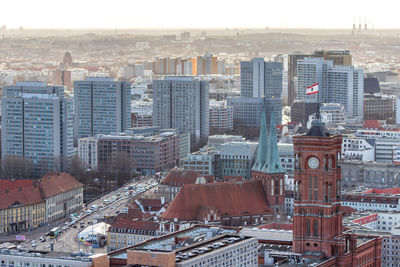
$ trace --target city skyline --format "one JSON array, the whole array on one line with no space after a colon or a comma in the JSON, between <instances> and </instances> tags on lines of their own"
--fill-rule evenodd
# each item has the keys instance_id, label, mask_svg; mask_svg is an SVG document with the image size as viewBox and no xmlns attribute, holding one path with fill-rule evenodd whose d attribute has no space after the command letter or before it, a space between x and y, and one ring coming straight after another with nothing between
<instances>
[{"instance_id":1,"label":"city skyline","mask_svg":"<svg viewBox=\"0 0 400 267\"><path fill-rule=\"evenodd\" d=\"M370 1L366 2L361 0L351 1L340 0L329 6L329 12L324 12L320 1L310 0L306 3L298 1L288 0L276 2L266 2L255 0L249 0L244 6L241 2L224 0L220 1L203 0L200 4L190 3L180 0L165 1L155 0L143 2L134 2L123 0L113 1L111 6L106 0L92 1L80 1L74 0L70 1L60 9L53 1L41 0L32 2L23 0L13 1L2 2L2 9L9 12L3 12L0 21L0 25L5 25L9 28L55 28L74 29L103 28L119 28L123 29L132 28L234 28L263 28L267 27L278 28L326 28L339 29L352 28L353 22L357 25L367 23L369 28L373 27L377 29L390 28L400 28L400 23L393 20L396 15L396 8L391 8L399 5L395 0L380 1L380 5L375 5ZM207 20L193 19L193 11L199 15L206 14ZM221 10L224 10L223 20ZM172 17L171 14L178 14Z\"/></svg>"}]
</instances>

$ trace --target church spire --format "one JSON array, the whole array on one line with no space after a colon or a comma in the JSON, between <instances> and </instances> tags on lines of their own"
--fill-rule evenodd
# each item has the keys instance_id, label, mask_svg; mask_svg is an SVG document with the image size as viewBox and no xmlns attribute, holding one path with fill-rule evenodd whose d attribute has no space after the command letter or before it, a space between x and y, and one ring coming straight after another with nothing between
<instances>
[{"instance_id":1,"label":"church spire","mask_svg":"<svg viewBox=\"0 0 400 267\"><path fill-rule=\"evenodd\" d=\"M262 169L262 172L271 173L284 173L285 171L282 166L280 162L279 154L278 149L276 133L276 126L274 113L275 112L271 111L270 126L267 144L268 147L266 159L265 163Z\"/></svg>"},{"instance_id":2,"label":"church spire","mask_svg":"<svg viewBox=\"0 0 400 267\"><path fill-rule=\"evenodd\" d=\"M266 111L265 102L263 105L261 117L261 122L259 139L259 143L256 154L256 159L254 164L252 168L253 171L261 171L265 163L267 156L268 145L267 142L267 137L266 116Z\"/></svg>"}]
</instances>

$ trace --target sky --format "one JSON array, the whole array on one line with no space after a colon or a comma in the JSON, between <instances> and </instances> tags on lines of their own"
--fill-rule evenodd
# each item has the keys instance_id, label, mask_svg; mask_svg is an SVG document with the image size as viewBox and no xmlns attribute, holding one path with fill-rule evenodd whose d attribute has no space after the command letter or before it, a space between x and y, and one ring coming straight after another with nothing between
<instances>
[{"instance_id":1,"label":"sky","mask_svg":"<svg viewBox=\"0 0 400 267\"><path fill-rule=\"evenodd\" d=\"M400 28L400 21L399 17L400 0L381 0L377 1L365 0L236 0L86 0L0 0L0 25L5 25L9 28L16 28L21 26L25 28L134 28L260 28L268 27L279 28L351 28L355 17L358 25L359 18L366 18L370 28L373 23L375 28Z\"/></svg>"}]
</instances>

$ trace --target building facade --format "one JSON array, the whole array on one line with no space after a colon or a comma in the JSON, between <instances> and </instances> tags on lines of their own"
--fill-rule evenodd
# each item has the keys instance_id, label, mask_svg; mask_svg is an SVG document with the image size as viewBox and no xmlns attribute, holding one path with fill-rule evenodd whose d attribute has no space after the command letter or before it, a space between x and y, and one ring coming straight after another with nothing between
<instances>
[{"instance_id":1,"label":"building facade","mask_svg":"<svg viewBox=\"0 0 400 267\"><path fill-rule=\"evenodd\" d=\"M233 107L231 106L226 106L225 102L221 103L210 105L210 116L209 114L210 122L210 129L216 130L229 131L233 130Z\"/></svg>"},{"instance_id":2,"label":"building facade","mask_svg":"<svg viewBox=\"0 0 400 267\"><path fill-rule=\"evenodd\" d=\"M377 94L365 94L364 99L364 120L382 120L395 119L395 114L396 110L395 107L396 101L396 97L387 95Z\"/></svg>"},{"instance_id":3,"label":"building facade","mask_svg":"<svg viewBox=\"0 0 400 267\"><path fill-rule=\"evenodd\" d=\"M163 80L153 80L153 126L159 126L163 129L168 128L173 128L178 130L190 132L192 144L196 144L207 139L209 134L209 84L205 81L196 80L192 77L167 77Z\"/></svg>"},{"instance_id":4,"label":"building facade","mask_svg":"<svg viewBox=\"0 0 400 267\"><path fill-rule=\"evenodd\" d=\"M298 100L303 100L309 102L336 103L342 104L345 108L348 117L353 118L363 118L363 96L364 84L363 69L356 69L352 66L333 65L333 61L325 60L322 58L304 58L303 60L299 60L297 66L297 73L298 77L297 81L298 93ZM319 94L306 95L306 88L317 83L319 84Z\"/></svg>"},{"instance_id":5,"label":"building facade","mask_svg":"<svg viewBox=\"0 0 400 267\"><path fill-rule=\"evenodd\" d=\"M123 132L131 126L131 84L128 82L122 82L116 81L112 78L90 77L83 81L74 81L74 88L75 123L75 135L76 139L87 137L92 137L98 134L106 134Z\"/></svg>"},{"instance_id":6,"label":"building facade","mask_svg":"<svg viewBox=\"0 0 400 267\"><path fill-rule=\"evenodd\" d=\"M81 210L83 205L83 189L84 185L78 181L68 173L63 172L61 173L50 173L41 178L40 183L41 192L46 205L46 209L45 214L46 222L50 222L58 219L63 218L74 212Z\"/></svg>"},{"instance_id":7,"label":"building facade","mask_svg":"<svg viewBox=\"0 0 400 267\"><path fill-rule=\"evenodd\" d=\"M179 135L173 132L164 132L157 134L152 133L148 136L138 135L139 134L100 135L93 137L79 139L78 154L82 161L89 167L94 169L103 168L109 168L115 158L119 155L125 155L132 163L131 168L143 173L154 173L170 169L178 164L180 150Z\"/></svg>"},{"instance_id":8,"label":"building facade","mask_svg":"<svg viewBox=\"0 0 400 267\"><path fill-rule=\"evenodd\" d=\"M241 176L243 180L247 180L251 178L251 167L253 166L254 160L255 152L257 148L257 143L251 142L232 142L221 145L221 174L222 178L225 176Z\"/></svg>"},{"instance_id":9,"label":"building facade","mask_svg":"<svg viewBox=\"0 0 400 267\"><path fill-rule=\"evenodd\" d=\"M20 82L12 86L5 86L3 90L2 107L2 159L8 156L13 157L23 157L30 160L35 166L36 174L41 175L49 171L59 171L67 167L69 160L73 153L73 107L71 99L64 97L64 86L48 86L44 83L38 82Z\"/></svg>"},{"instance_id":10,"label":"building facade","mask_svg":"<svg viewBox=\"0 0 400 267\"><path fill-rule=\"evenodd\" d=\"M264 98L267 112L274 112L277 124L281 124L282 118L282 76L283 66L281 62L265 62L263 58L254 58L250 61L241 61L240 65L241 77L241 97L246 98ZM269 116L266 122L269 123Z\"/></svg>"},{"instance_id":11,"label":"building facade","mask_svg":"<svg viewBox=\"0 0 400 267\"><path fill-rule=\"evenodd\" d=\"M42 198L38 187L35 187L35 183L31 180L23 181L25 180L17 180L13 182L5 180L1 181L3 200L0 207L0 233L17 233L35 228L45 223L45 202Z\"/></svg>"}]
</instances>

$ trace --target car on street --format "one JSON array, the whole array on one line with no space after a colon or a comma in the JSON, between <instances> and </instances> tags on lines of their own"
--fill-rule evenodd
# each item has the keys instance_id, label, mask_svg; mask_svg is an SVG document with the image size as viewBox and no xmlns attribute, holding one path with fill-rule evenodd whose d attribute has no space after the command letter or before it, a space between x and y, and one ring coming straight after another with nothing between
<instances>
[{"instance_id":1,"label":"car on street","mask_svg":"<svg viewBox=\"0 0 400 267\"><path fill-rule=\"evenodd\" d=\"M44 236L42 236L38 239L42 242L46 242L46 237Z\"/></svg>"}]
</instances>

